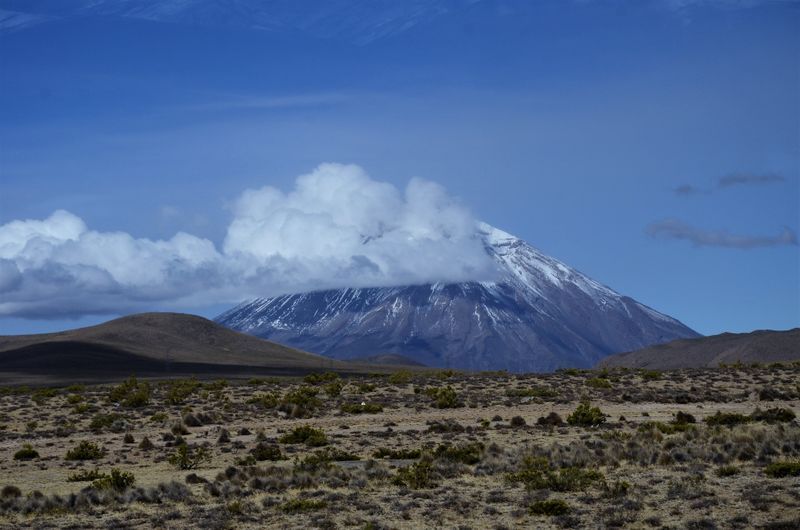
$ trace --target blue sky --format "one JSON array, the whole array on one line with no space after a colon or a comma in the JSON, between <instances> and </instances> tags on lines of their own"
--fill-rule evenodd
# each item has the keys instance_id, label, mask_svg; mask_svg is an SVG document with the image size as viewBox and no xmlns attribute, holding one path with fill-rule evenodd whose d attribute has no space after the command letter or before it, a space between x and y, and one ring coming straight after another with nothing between
<instances>
[{"instance_id":1,"label":"blue sky","mask_svg":"<svg viewBox=\"0 0 800 530\"><path fill-rule=\"evenodd\" d=\"M129 233L133 238L168 239L181 230L221 247L242 191L267 186L290 191L297 177L327 161L360 165L372 178L404 189L412 176L439 183L476 217L516 235L614 289L670 315L705 334L800 326L800 256L794 235L800 228L800 3L791 1L506 1L354 2L240 2L248 16L220 16L212 0L189 1L190 10L169 11L164 2L107 0L100 3L0 0L0 226L16 220L43 220L61 208L80 218L92 231ZM98 315L77 308L72 314L42 312L0 316L0 334L45 331L105 320L113 311ZM176 307L212 317L230 304L196 300ZM176 308L155 295L136 308Z\"/></svg>"}]
</instances>

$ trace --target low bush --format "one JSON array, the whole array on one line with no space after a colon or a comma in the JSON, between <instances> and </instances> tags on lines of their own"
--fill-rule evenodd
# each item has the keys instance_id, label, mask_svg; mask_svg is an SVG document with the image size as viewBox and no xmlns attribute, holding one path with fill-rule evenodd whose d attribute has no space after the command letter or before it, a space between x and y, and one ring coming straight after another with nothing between
<instances>
[{"instance_id":1,"label":"low bush","mask_svg":"<svg viewBox=\"0 0 800 530\"><path fill-rule=\"evenodd\" d=\"M412 373L407 370L400 370L390 374L387 380L390 384L402 385L407 384L411 381L412 377Z\"/></svg>"},{"instance_id":2,"label":"low bush","mask_svg":"<svg viewBox=\"0 0 800 530\"><path fill-rule=\"evenodd\" d=\"M196 378L192 378L188 379L178 379L167 382L166 402L171 405L179 405L183 403L192 395L201 388L201 384Z\"/></svg>"},{"instance_id":3,"label":"low bush","mask_svg":"<svg viewBox=\"0 0 800 530\"><path fill-rule=\"evenodd\" d=\"M399 449L397 450L381 447L373 453L373 458L383 459L381 458L397 459L401 460L406 459L410 460L419 458L421 455L421 449Z\"/></svg>"},{"instance_id":4,"label":"low bush","mask_svg":"<svg viewBox=\"0 0 800 530\"><path fill-rule=\"evenodd\" d=\"M393 483L412 489L424 489L431 488L435 486L432 469L432 465L430 460L423 460L399 469L396 476L393 479Z\"/></svg>"},{"instance_id":5,"label":"low bush","mask_svg":"<svg viewBox=\"0 0 800 530\"><path fill-rule=\"evenodd\" d=\"M565 501L558 499L548 499L550 500L537 501L531 504L529 508L529 512L531 515L554 516L559 516L567 514L570 510L570 506Z\"/></svg>"},{"instance_id":6,"label":"low bush","mask_svg":"<svg viewBox=\"0 0 800 530\"><path fill-rule=\"evenodd\" d=\"M539 417L537 420L537 425L550 426L560 426L564 424L564 423L560 415L555 412L550 412L547 416L543 417Z\"/></svg>"},{"instance_id":7,"label":"low bush","mask_svg":"<svg viewBox=\"0 0 800 530\"><path fill-rule=\"evenodd\" d=\"M279 446L262 442L256 445L251 451L252 456L258 461L276 461L284 459Z\"/></svg>"},{"instance_id":8,"label":"low bush","mask_svg":"<svg viewBox=\"0 0 800 530\"><path fill-rule=\"evenodd\" d=\"M313 373L306 375L303 379L305 383L310 384L316 384L330 382L340 379L340 377L337 373L331 372L327 372L323 373Z\"/></svg>"},{"instance_id":9,"label":"low bush","mask_svg":"<svg viewBox=\"0 0 800 530\"><path fill-rule=\"evenodd\" d=\"M585 385L592 388L601 389L611 389L613 386L609 380L601 377L595 377L587 380Z\"/></svg>"},{"instance_id":10,"label":"low bush","mask_svg":"<svg viewBox=\"0 0 800 530\"><path fill-rule=\"evenodd\" d=\"M246 403L256 405L261 408L268 409L275 408L278 404L278 396L271 392L267 393L259 393L247 399Z\"/></svg>"},{"instance_id":11,"label":"low bush","mask_svg":"<svg viewBox=\"0 0 800 530\"><path fill-rule=\"evenodd\" d=\"M79 460L77 461L93 460L101 458L105 455L105 450L97 445L96 443L84 440L82 441L76 446L68 451L65 456L65 460Z\"/></svg>"},{"instance_id":12,"label":"low bush","mask_svg":"<svg viewBox=\"0 0 800 530\"><path fill-rule=\"evenodd\" d=\"M449 384L447 387L430 389L426 391L434 400L434 407L441 409L450 408L457 408L463 406L456 392Z\"/></svg>"},{"instance_id":13,"label":"low bush","mask_svg":"<svg viewBox=\"0 0 800 530\"><path fill-rule=\"evenodd\" d=\"M600 425L605 422L605 416L598 407L592 407L589 401L583 401L578 406L573 413L567 417L567 423L571 425L584 426L588 427Z\"/></svg>"},{"instance_id":14,"label":"low bush","mask_svg":"<svg viewBox=\"0 0 800 530\"><path fill-rule=\"evenodd\" d=\"M740 469L735 466L731 465L725 465L717 468L715 472L717 476L722 477L728 477L736 475L740 473Z\"/></svg>"},{"instance_id":15,"label":"low bush","mask_svg":"<svg viewBox=\"0 0 800 530\"><path fill-rule=\"evenodd\" d=\"M465 464L472 465L477 463L481 460L485 446L479 442L474 442L455 445L443 444L437 447L433 452L433 456L437 458L460 462Z\"/></svg>"},{"instance_id":16,"label":"low bush","mask_svg":"<svg viewBox=\"0 0 800 530\"><path fill-rule=\"evenodd\" d=\"M761 410L757 408L750 416L750 419L754 421L763 421L769 423L785 423L793 421L796 417L795 413L791 410L786 408L773 408L766 410Z\"/></svg>"},{"instance_id":17,"label":"low bush","mask_svg":"<svg viewBox=\"0 0 800 530\"><path fill-rule=\"evenodd\" d=\"M91 487L98 490L111 490L117 492L123 492L135 484L135 478L133 473L121 471L117 469L112 469L109 475L105 475L93 481Z\"/></svg>"},{"instance_id":18,"label":"low bush","mask_svg":"<svg viewBox=\"0 0 800 530\"><path fill-rule=\"evenodd\" d=\"M375 403L363 403L358 404L341 404L340 410L345 413L359 414L366 413L379 413L383 411L383 406L379 404Z\"/></svg>"},{"instance_id":19,"label":"low bush","mask_svg":"<svg viewBox=\"0 0 800 530\"><path fill-rule=\"evenodd\" d=\"M747 423L750 421L750 417L737 413L725 413L718 411L715 414L705 419L706 423L711 426L720 425L729 427L741 424Z\"/></svg>"},{"instance_id":20,"label":"low bush","mask_svg":"<svg viewBox=\"0 0 800 530\"><path fill-rule=\"evenodd\" d=\"M302 443L310 447L318 447L327 445L328 443L327 437L323 431L308 425L295 427L291 432L285 434L279 438L279 442L287 444L298 444Z\"/></svg>"},{"instance_id":21,"label":"low bush","mask_svg":"<svg viewBox=\"0 0 800 530\"><path fill-rule=\"evenodd\" d=\"M23 444L23 447L21 449L14 453L13 460L30 460L34 459L39 458L39 453L33 448L31 444Z\"/></svg>"},{"instance_id":22,"label":"low bush","mask_svg":"<svg viewBox=\"0 0 800 530\"><path fill-rule=\"evenodd\" d=\"M78 472L68 475L67 482L91 482L102 478L106 476L105 474L100 472L97 468L93 470L86 470Z\"/></svg>"},{"instance_id":23,"label":"low bush","mask_svg":"<svg viewBox=\"0 0 800 530\"><path fill-rule=\"evenodd\" d=\"M113 403L117 403L127 407L136 408L143 407L149 404L151 395L151 390L148 382L139 382L135 376L131 376L128 380L124 381L119 385L111 389L108 395L108 400Z\"/></svg>"},{"instance_id":24,"label":"low bush","mask_svg":"<svg viewBox=\"0 0 800 530\"><path fill-rule=\"evenodd\" d=\"M769 464L765 469L765 474L770 477L775 478L781 478L791 476L800 476L800 460L796 461L780 461Z\"/></svg>"},{"instance_id":25,"label":"low bush","mask_svg":"<svg viewBox=\"0 0 800 530\"><path fill-rule=\"evenodd\" d=\"M576 466L557 468L552 467L545 458L528 456L524 458L520 471L507 475L507 479L513 483L523 483L528 490L549 489L555 491L580 491L596 483L604 483L604 477L602 473L596 470L586 470Z\"/></svg>"},{"instance_id":26,"label":"low bush","mask_svg":"<svg viewBox=\"0 0 800 530\"><path fill-rule=\"evenodd\" d=\"M323 500L303 499L295 498L297 499L292 499L280 505L280 510L287 514L295 514L324 509L328 504Z\"/></svg>"},{"instance_id":27,"label":"low bush","mask_svg":"<svg viewBox=\"0 0 800 530\"><path fill-rule=\"evenodd\" d=\"M210 452L206 447L198 446L191 447L185 443L177 446L175 452L167 458L168 462L180 470L186 470L195 469L203 464L211 461L211 456Z\"/></svg>"}]
</instances>

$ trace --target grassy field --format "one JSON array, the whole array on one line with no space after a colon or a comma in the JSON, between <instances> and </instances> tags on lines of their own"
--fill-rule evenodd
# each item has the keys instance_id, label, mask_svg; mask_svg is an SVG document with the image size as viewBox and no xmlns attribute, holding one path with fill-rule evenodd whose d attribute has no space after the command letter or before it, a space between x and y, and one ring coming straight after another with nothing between
<instances>
[{"instance_id":1,"label":"grassy field","mask_svg":"<svg viewBox=\"0 0 800 530\"><path fill-rule=\"evenodd\" d=\"M193 380L147 381L132 379L113 385L48 388L0 387L0 527L125 528L520 528L797 528L800 523L800 426L794 415L800 405L800 364L777 365L663 372L631 370L597 371L567 370L547 375L408 373L342 379L334 374L314 374L301 379L256 379L238 382Z\"/></svg>"}]
</instances>

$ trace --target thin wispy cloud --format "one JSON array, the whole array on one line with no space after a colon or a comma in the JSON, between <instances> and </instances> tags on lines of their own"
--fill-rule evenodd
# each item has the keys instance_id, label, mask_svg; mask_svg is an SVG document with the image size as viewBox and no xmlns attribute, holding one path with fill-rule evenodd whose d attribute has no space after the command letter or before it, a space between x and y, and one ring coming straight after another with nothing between
<instances>
[{"instance_id":1,"label":"thin wispy cloud","mask_svg":"<svg viewBox=\"0 0 800 530\"><path fill-rule=\"evenodd\" d=\"M692 226L677 219L666 219L649 225L646 230L648 235L655 238L670 239L687 241L698 247L719 247L743 249L747 250L759 248L798 245L797 233L787 227L783 228L780 233L773 235L746 235L734 234L725 230L707 230Z\"/></svg>"},{"instance_id":2,"label":"thin wispy cloud","mask_svg":"<svg viewBox=\"0 0 800 530\"><path fill-rule=\"evenodd\" d=\"M729 174L718 178L713 186L709 188L703 188L690 184L682 184L676 187L672 190L675 195L682 197L687 197L714 193L716 191L735 187L746 186L761 186L785 183L786 181L785 177L772 173L744 173L737 173Z\"/></svg>"},{"instance_id":3,"label":"thin wispy cloud","mask_svg":"<svg viewBox=\"0 0 800 530\"><path fill-rule=\"evenodd\" d=\"M782 176L774 174L762 174L740 173L723 176L719 179L717 185L718 188L727 188L735 186L776 184L785 182L785 178Z\"/></svg>"}]
</instances>

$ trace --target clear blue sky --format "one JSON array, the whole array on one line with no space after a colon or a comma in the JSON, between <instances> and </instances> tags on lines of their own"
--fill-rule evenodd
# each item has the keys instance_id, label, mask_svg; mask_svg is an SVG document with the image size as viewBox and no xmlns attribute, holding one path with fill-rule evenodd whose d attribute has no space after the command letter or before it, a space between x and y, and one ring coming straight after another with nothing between
<instances>
[{"instance_id":1,"label":"clear blue sky","mask_svg":"<svg viewBox=\"0 0 800 530\"><path fill-rule=\"evenodd\" d=\"M800 2L755 0L543 1L497 0L243 2L245 14L222 10L211 0L195 0L170 11L168 2L0 0L0 227L15 220L44 219L61 208L79 217L94 231L130 233L134 238L168 239L179 230L210 240L221 249L234 202L244 190L269 185L289 191L296 177L324 162L356 163L377 179L403 188L414 175L441 184L477 217L516 235L614 289L670 315L705 334L800 326L800 257L795 235L800 227ZM0 334L45 331L105 320L109 315L76 314L0 317ZM212 317L227 306L205 303L182 308ZM158 299L151 308L173 307Z\"/></svg>"}]
</instances>

